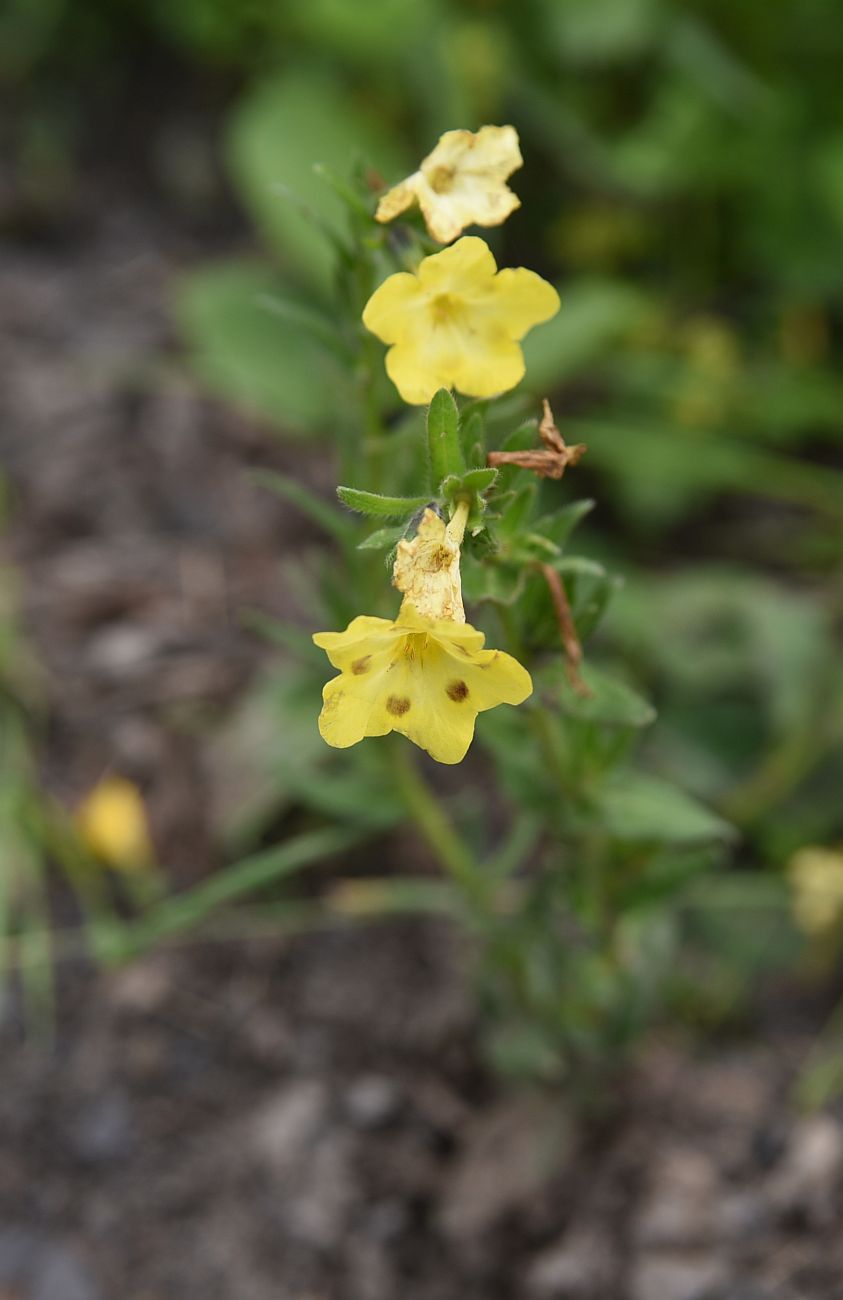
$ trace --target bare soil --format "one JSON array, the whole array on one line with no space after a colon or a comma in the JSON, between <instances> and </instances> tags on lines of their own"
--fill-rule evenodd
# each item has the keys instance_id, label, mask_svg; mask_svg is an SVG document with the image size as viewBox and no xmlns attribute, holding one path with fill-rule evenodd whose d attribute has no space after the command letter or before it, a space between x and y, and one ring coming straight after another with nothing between
<instances>
[{"instance_id":1,"label":"bare soil","mask_svg":"<svg viewBox=\"0 0 843 1300\"><path fill-rule=\"evenodd\" d=\"M809 1037L795 1017L767 1017L746 1040L694 1049L654 1039L622 1081L611 1119L587 1122L571 1113L566 1096L509 1089L486 1072L479 1052L462 944L444 924L421 920L158 951L119 971L99 972L79 963L61 966L55 1036L49 1043L26 1031L13 987L0 1006L0 1296L4 1300L646 1300L839 1300L843 1295L843 1115L797 1115L787 1097ZM69 804L112 766L137 780L150 801L158 844L177 885L200 878L216 865L206 740L270 652L244 630L238 612L250 605L274 614L290 609L283 566L309 534L289 509L249 483L244 468L290 460L265 430L201 395L181 364L167 313L174 275L204 253L202 241L120 192L106 195L66 239L14 244L0 255L2 284L0 454L12 487L7 553L21 571L21 605L45 699L44 768L50 788ZM326 472L312 456L304 470L315 483Z\"/></svg>"}]
</instances>

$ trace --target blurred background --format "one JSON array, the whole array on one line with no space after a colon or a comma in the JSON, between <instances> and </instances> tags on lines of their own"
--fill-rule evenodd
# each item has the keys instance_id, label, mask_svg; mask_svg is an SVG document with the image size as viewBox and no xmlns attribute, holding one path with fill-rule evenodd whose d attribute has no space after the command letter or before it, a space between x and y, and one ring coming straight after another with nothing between
<instances>
[{"instance_id":1,"label":"blurred background","mask_svg":"<svg viewBox=\"0 0 843 1300\"><path fill-rule=\"evenodd\" d=\"M843 909L843 319L843 14L833 0L356 0L9 0L0 20L0 360L0 519L0 919L7 975L0 999L0 1292L4 1300L393 1299L838 1300L843 1269L843 1013L837 1013ZM563 310L527 342L528 391L549 396L566 439L588 443L575 488L599 503L583 529L583 549L622 577L594 652L620 663L659 712L641 740L645 759L738 828L729 871L710 898L724 960L708 965L620 1082L621 1111L576 1119L562 1096L509 1094L480 1056L463 940L431 916L354 922L355 901L339 892L334 925L239 913L193 941L168 911L129 965L90 962L133 955L108 939L80 942L80 922L189 889L200 914L261 881L260 850L311 827L316 700L288 697L282 651L262 634L281 618L307 626L306 573L325 533L254 479L253 466L287 472L330 500L337 474L324 443L344 392L329 363L294 317L265 310L273 294L301 307L330 304L330 264L312 218L335 223L340 201L312 170L317 161L344 173L359 158L390 182L408 173L446 129L513 122L526 163L511 181L523 205L490 240L501 262L532 267L559 285ZM92 874L62 826L102 782L118 834L92 847L115 871ZM312 893L373 867L370 851L323 835L308 860ZM423 850L398 827L382 841L381 859L424 870ZM218 888L222 868L246 854L253 874Z\"/></svg>"}]
</instances>

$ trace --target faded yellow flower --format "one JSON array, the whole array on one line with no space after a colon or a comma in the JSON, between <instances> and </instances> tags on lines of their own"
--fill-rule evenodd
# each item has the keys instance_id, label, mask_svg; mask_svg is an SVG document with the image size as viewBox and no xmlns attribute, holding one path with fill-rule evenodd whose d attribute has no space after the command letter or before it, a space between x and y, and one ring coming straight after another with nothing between
<instances>
[{"instance_id":1,"label":"faded yellow flower","mask_svg":"<svg viewBox=\"0 0 843 1300\"><path fill-rule=\"evenodd\" d=\"M475 397L490 397L513 389L524 375L525 367L520 341L533 326L552 318L560 306L555 288L526 267L498 270L492 252L480 237L466 236L445 250L423 259L416 273L400 272L388 277L373 294L363 312L363 325L390 346L386 356L386 371L407 404L426 404L441 386Z\"/></svg>"},{"instance_id":2,"label":"faded yellow flower","mask_svg":"<svg viewBox=\"0 0 843 1300\"><path fill-rule=\"evenodd\" d=\"M832 931L843 922L843 851L811 846L807 846L796 853L789 863L788 874L793 889L792 908L797 926L806 934L814 936Z\"/></svg>"},{"instance_id":3,"label":"faded yellow flower","mask_svg":"<svg viewBox=\"0 0 843 1300\"><path fill-rule=\"evenodd\" d=\"M531 675L512 657L500 651L484 649L484 636L465 622L459 579L459 553L468 505L461 503L448 527L431 510L426 511L415 540L400 545L394 572L395 585L406 594L396 620L364 616L355 617L344 632L315 634L313 639L341 674L325 685L318 729L325 742L344 749L367 737L398 731L430 754L437 761L448 764L460 763L472 741L477 714L502 703L519 704L532 693Z\"/></svg>"},{"instance_id":4,"label":"faded yellow flower","mask_svg":"<svg viewBox=\"0 0 843 1300\"><path fill-rule=\"evenodd\" d=\"M458 509L451 524L446 527L442 519L429 508L424 512L415 537L410 541L403 539L398 543L393 572L393 584L404 594L405 602L413 606L419 615L434 619L443 619L462 624L466 622L462 599L460 569L460 544L466 509Z\"/></svg>"},{"instance_id":5,"label":"faded yellow flower","mask_svg":"<svg viewBox=\"0 0 843 1300\"><path fill-rule=\"evenodd\" d=\"M523 164L516 129L511 126L484 126L476 133L466 130L453 130L443 134L433 151L421 162L420 169L388 191L381 199L376 212L376 220L386 223L406 210L414 201L418 202L431 237L442 243L450 243L468 226L474 224L486 227L500 225L520 204L520 199L506 186L506 179Z\"/></svg>"},{"instance_id":6,"label":"faded yellow flower","mask_svg":"<svg viewBox=\"0 0 843 1300\"><path fill-rule=\"evenodd\" d=\"M110 776L99 782L76 810L74 820L81 839L92 854L111 867L124 870L140 869L152 865L154 856L145 806L139 791L131 782L121 776Z\"/></svg>"}]
</instances>

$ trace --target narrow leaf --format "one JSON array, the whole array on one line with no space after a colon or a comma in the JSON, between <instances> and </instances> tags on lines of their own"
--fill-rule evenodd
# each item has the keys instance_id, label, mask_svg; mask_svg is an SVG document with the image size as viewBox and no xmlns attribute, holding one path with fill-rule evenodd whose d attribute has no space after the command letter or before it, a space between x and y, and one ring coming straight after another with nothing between
<instances>
[{"instance_id":1,"label":"narrow leaf","mask_svg":"<svg viewBox=\"0 0 843 1300\"><path fill-rule=\"evenodd\" d=\"M447 389L442 388L435 393L431 401L427 418L427 430L432 486L435 492L443 480L450 475L461 475L466 470L459 435L459 413L453 397Z\"/></svg>"},{"instance_id":2,"label":"narrow leaf","mask_svg":"<svg viewBox=\"0 0 843 1300\"><path fill-rule=\"evenodd\" d=\"M350 509L369 516L384 518L401 518L412 514L429 503L430 497L390 497L339 485L337 492L339 499Z\"/></svg>"},{"instance_id":3,"label":"narrow leaf","mask_svg":"<svg viewBox=\"0 0 843 1300\"><path fill-rule=\"evenodd\" d=\"M349 539L351 528L350 522L329 503L318 497L300 483L276 471L257 469L250 471L250 476L254 482L268 489L295 506L338 540L343 541Z\"/></svg>"},{"instance_id":4,"label":"narrow leaf","mask_svg":"<svg viewBox=\"0 0 843 1300\"><path fill-rule=\"evenodd\" d=\"M465 460L467 464L473 467L483 466L485 462L485 429L483 413L476 408L467 415L464 412L460 422L460 439Z\"/></svg>"},{"instance_id":5,"label":"narrow leaf","mask_svg":"<svg viewBox=\"0 0 843 1300\"><path fill-rule=\"evenodd\" d=\"M404 530L403 526L389 526L378 529L358 544L358 549L369 550L381 549L393 546L403 536Z\"/></svg>"}]
</instances>

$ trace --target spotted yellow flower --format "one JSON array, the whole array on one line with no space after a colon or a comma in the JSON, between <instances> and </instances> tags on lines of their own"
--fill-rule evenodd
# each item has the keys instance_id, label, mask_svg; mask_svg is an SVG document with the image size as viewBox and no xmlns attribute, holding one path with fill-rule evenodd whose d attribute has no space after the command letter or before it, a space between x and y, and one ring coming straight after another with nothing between
<instances>
[{"instance_id":1,"label":"spotted yellow flower","mask_svg":"<svg viewBox=\"0 0 843 1300\"><path fill-rule=\"evenodd\" d=\"M93 855L107 865L120 870L132 870L152 866L154 855L144 802L137 788L128 780L119 776L110 776L100 781L77 808L74 819L80 838Z\"/></svg>"},{"instance_id":2,"label":"spotted yellow flower","mask_svg":"<svg viewBox=\"0 0 843 1300\"><path fill-rule=\"evenodd\" d=\"M796 853L789 863L788 872L793 891L792 906L795 921L800 929L809 936L818 936L834 930L843 923L843 851L807 845Z\"/></svg>"},{"instance_id":3,"label":"spotted yellow flower","mask_svg":"<svg viewBox=\"0 0 843 1300\"><path fill-rule=\"evenodd\" d=\"M416 273L398 272L383 282L368 301L363 313L363 324L390 347L386 357L386 371L407 404L425 405L441 386L475 397L490 397L514 388L523 377L525 366L520 341L533 326L552 318L560 306L555 288L528 268L498 270L492 252L481 238L467 235L445 250L423 259Z\"/></svg>"},{"instance_id":4,"label":"spotted yellow flower","mask_svg":"<svg viewBox=\"0 0 843 1300\"><path fill-rule=\"evenodd\" d=\"M444 133L433 151L421 162L420 169L388 191L381 199L376 212L376 220L386 223L406 210L414 201L418 203L431 236L441 243L450 243L468 226L474 224L486 227L500 225L520 204L520 199L506 186L506 179L523 164L516 129L511 126L484 126L476 134L466 130L454 130Z\"/></svg>"},{"instance_id":5,"label":"spotted yellow flower","mask_svg":"<svg viewBox=\"0 0 843 1300\"><path fill-rule=\"evenodd\" d=\"M502 652L484 648L484 635L465 622L459 579L459 547L467 509L460 506L448 528L432 511L426 511L415 540L400 545L395 567L395 585L406 594L396 620L358 615L342 633L318 633L312 638L341 673L325 685L318 729L325 742L344 749L369 736L382 736L395 729L441 763L460 763L472 741L477 714L502 703L520 704L532 693L530 674L513 658Z\"/></svg>"}]
</instances>

